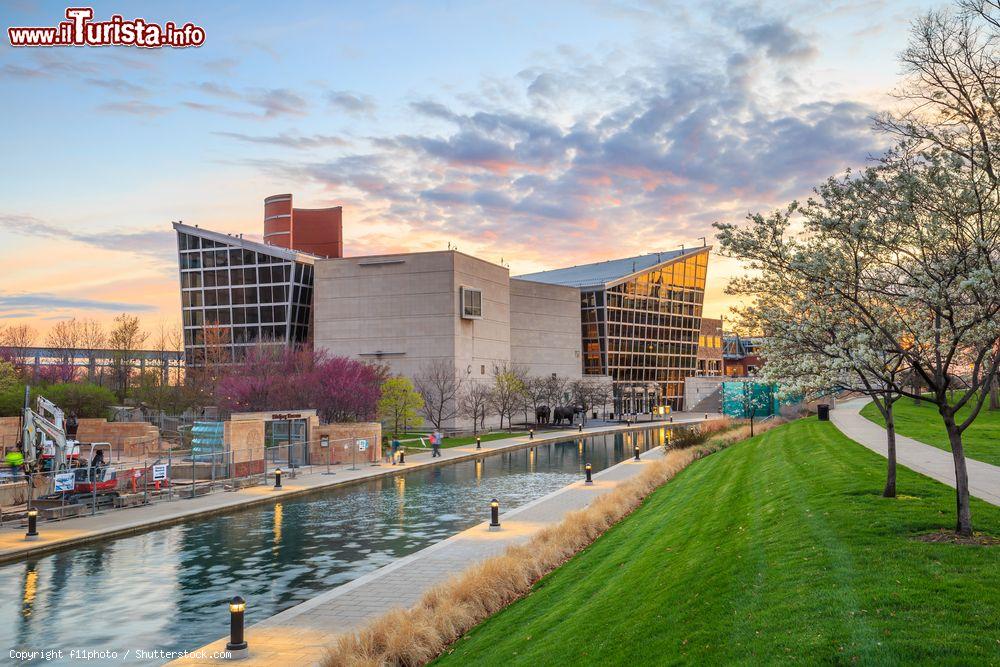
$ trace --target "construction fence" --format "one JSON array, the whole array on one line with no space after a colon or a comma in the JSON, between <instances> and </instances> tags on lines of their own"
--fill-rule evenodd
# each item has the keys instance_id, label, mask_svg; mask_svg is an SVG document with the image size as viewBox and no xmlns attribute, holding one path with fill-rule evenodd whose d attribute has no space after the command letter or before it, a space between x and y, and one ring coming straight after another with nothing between
<instances>
[{"instance_id":1,"label":"construction fence","mask_svg":"<svg viewBox=\"0 0 1000 667\"><path fill-rule=\"evenodd\" d=\"M107 448L109 459L94 466L84 455L67 470L26 473L3 466L0 470L0 526L23 521L29 508L37 510L39 521L56 521L162 502L177 502L213 493L230 492L253 486L274 484L276 471L280 470L282 479L294 479L300 474L312 472L330 472L379 462L380 443L358 438L323 439L241 450L207 451L203 449L169 447L141 458L117 457L112 448Z\"/></svg>"}]
</instances>

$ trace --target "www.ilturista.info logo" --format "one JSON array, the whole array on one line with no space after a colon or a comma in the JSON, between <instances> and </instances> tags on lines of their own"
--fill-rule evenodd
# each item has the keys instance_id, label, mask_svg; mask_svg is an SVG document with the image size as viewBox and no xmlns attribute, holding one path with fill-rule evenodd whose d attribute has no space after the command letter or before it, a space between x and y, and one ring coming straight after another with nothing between
<instances>
[{"instance_id":1,"label":"www.ilturista.info logo","mask_svg":"<svg viewBox=\"0 0 1000 667\"><path fill-rule=\"evenodd\" d=\"M189 22L180 27L171 20L162 25L148 22L142 18L127 20L120 15L112 15L109 21L92 21L94 14L93 9L88 7L73 7L65 9L66 20L53 27L8 27L8 34L11 45L15 47L96 46L132 46L146 48L156 48L169 47L174 48L197 47L204 43L206 34L203 28Z\"/></svg>"}]
</instances>

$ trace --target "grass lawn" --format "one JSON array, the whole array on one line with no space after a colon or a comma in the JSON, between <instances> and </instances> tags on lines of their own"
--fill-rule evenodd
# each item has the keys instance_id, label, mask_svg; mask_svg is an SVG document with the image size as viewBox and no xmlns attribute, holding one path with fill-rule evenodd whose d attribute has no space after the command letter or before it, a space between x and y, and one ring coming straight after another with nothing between
<instances>
[{"instance_id":1,"label":"grass lawn","mask_svg":"<svg viewBox=\"0 0 1000 667\"><path fill-rule=\"evenodd\" d=\"M446 436L443 441L442 448L446 448L469 445L475 443L475 436L450 437ZM481 440L483 442L520 436L527 435L527 432L516 431L518 432L493 432L480 434ZM417 435L413 433L409 433L400 437L401 441L407 440L416 437L424 437L427 444L426 449L430 449L429 439L429 434L423 433ZM422 451L420 447L414 447L412 444L406 445L407 451Z\"/></svg>"},{"instance_id":2,"label":"grass lawn","mask_svg":"<svg viewBox=\"0 0 1000 667\"><path fill-rule=\"evenodd\" d=\"M916 406L912 399L903 398L896 402L894 411L897 433L950 452L947 435L936 407L926 401ZM1000 411L988 411L988 402L980 412L975 421L963 434L963 443L967 457L995 465L1000 465ZM885 422L875 405L871 403L863 408L861 414L868 419L883 426ZM958 418L963 419L968 417L968 409L959 412Z\"/></svg>"},{"instance_id":3,"label":"grass lawn","mask_svg":"<svg viewBox=\"0 0 1000 667\"><path fill-rule=\"evenodd\" d=\"M881 499L885 460L841 435L832 424L805 419L779 428L696 462L655 493L635 513L539 583L529 595L474 629L435 664L451 665L656 665L685 662L712 664L742 663L1000 664L1000 548L920 542L911 536L953 526L954 498L952 489L903 468L899 472L900 499ZM973 519L977 529L1000 535L1000 509L973 499Z\"/></svg>"}]
</instances>

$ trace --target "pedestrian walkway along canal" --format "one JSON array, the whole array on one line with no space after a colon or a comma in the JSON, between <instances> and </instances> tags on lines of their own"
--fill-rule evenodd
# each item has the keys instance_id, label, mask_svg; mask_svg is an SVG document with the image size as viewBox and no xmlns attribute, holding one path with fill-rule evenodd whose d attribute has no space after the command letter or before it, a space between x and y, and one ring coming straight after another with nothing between
<instances>
[{"instance_id":1,"label":"pedestrian walkway along canal","mask_svg":"<svg viewBox=\"0 0 1000 667\"><path fill-rule=\"evenodd\" d=\"M658 428L566 440L382 478L249 509L99 543L89 543L0 568L0 644L15 649L64 651L64 664L70 664L69 650L119 651L133 650L125 664L157 664L166 660L134 660L136 650L188 651L214 640L228 631L227 600L236 593L246 597L248 626L488 519L489 499L496 497L506 511L581 479L586 461L599 471L632 456L634 443L644 450L664 443L665 430Z\"/></svg>"}]
</instances>

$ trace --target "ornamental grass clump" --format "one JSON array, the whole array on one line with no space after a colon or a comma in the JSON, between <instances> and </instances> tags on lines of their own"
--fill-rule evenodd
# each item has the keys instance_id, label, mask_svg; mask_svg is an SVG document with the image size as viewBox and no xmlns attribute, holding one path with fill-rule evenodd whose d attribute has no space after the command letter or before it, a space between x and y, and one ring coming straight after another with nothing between
<instances>
[{"instance_id":1,"label":"ornamental grass clump","mask_svg":"<svg viewBox=\"0 0 1000 667\"><path fill-rule=\"evenodd\" d=\"M331 648L325 662L328 667L412 667L429 663L465 633L490 616L527 594L535 583L593 542L607 530L639 507L650 493L671 479L693 461L749 436L749 427L726 422L725 426L713 428L704 444L679 450L669 449L662 459L651 462L641 474L616 486L613 490L597 497L586 508L570 512L560 523L541 529L525 543L508 546L502 554L482 561L427 591L416 605L408 609L396 608L369 622L357 632L341 635ZM763 432L779 424L779 419L758 426L757 431Z\"/></svg>"}]
</instances>

